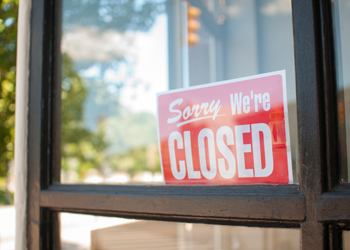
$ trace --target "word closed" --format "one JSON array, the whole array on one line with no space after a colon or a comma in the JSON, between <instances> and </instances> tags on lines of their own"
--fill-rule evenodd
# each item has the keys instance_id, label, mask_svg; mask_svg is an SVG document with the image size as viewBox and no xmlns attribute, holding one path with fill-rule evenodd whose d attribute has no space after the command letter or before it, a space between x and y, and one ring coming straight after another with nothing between
<instances>
[{"instance_id":1,"label":"word closed","mask_svg":"<svg viewBox=\"0 0 350 250\"><path fill-rule=\"evenodd\" d=\"M159 146L162 170L165 184L170 185L229 185L252 184L287 184L293 182L290 146L288 116L286 93L285 71L270 73L180 90L175 90L158 94L157 98L158 120L158 132Z\"/></svg>"}]
</instances>

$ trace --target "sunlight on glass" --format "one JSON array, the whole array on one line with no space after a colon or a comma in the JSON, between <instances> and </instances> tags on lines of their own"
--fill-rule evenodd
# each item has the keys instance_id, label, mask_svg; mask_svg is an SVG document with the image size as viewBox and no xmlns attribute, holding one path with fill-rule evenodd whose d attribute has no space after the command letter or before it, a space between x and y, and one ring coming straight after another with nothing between
<instances>
[{"instance_id":1,"label":"sunlight on glass","mask_svg":"<svg viewBox=\"0 0 350 250\"><path fill-rule=\"evenodd\" d=\"M81 250L96 249L102 250L127 249L131 250L142 249L201 250L262 250L266 249L273 250L283 249L294 250L300 249L300 229L270 228L260 228L198 224L135 220L97 216L64 213L60 213L61 229L61 250L77 249Z\"/></svg>"},{"instance_id":2,"label":"sunlight on glass","mask_svg":"<svg viewBox=\"0 0 350 250\"><path fill-rule=\"evenodd\" d=\"M125 183L130 181L145 182L162 182L157 143L156 112L156 104L155 93L167 90L167 49L166 45L167 19L164 13L164 3L160 1L140 1L136 2L120 1L113 2L103 1L65 1L63 5L63 34L61 43L62 57L62 171L61 178L62 182L109 183Z\"/></svg>"},{"instance_id":3,"label":"sunlight on glass","mask_svg":"<svg viewBox=\"0 0 350 250\"><path fill-rule=\"evenodd\" d=\"M63 17L61 47L62 57L62 117L61 134L62 156L61 183L144 183L163 184L158 151L156 113L156 93L187 86L192 86L285 69L287 69L287 85L292 157L295 183L297 183L297 128L296 123L294 54L291 9L290 0L241 1L237 0L218 1L210 0L196 1L196 15L188 16L188 9L182 0L124 0L112 1L78 0L72 1L64 0L63 5ZM196 24L188 31L186 21ZM195 42L188 43L187 37L196 37ZM194 2L188 1L187 6L194 7Z\"/></svg>"}]
</instances>

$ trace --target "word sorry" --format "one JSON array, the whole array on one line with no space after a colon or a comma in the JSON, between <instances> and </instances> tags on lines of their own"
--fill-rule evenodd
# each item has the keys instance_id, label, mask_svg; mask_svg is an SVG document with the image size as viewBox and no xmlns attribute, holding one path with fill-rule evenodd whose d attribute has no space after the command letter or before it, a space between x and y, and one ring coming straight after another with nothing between
<instances>
[{"instance_id":1,"label":"word sorry","mask_svg":"<svg viewBox=\"0 0 350 250\"><path fill-rule=\"evenodd\" d=\"M183 97L175 100L169 105L169 111L172 113L179 113L176 117L167 119L167 123L169 124L177 122L181 117L186 121L178 124L177 123L177 127L196 121L204 119L211 118L215 120L216 116L221 116L223 115L218 115L218 113L221 107L220 103L220 99L217 101L213 100L210 104L210 106L208 102L203 102L201 105L197 104L193 105L192 107L188 106L183 111L176 109L174 109L174 106L180 106L183 101ZM197 118L203 111L204 116L205 115L209 114L207 113L213 114L208 116ZM187 119L192 116L193 115L193 113L196 118L189 120Z\"/></svg>"}]
</instances>

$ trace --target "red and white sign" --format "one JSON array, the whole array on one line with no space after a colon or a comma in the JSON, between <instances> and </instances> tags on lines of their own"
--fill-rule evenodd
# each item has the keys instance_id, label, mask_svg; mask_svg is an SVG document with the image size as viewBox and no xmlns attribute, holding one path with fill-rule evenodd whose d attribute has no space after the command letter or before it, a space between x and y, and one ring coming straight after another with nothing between
<instances>
[{"instance_id":1,"label":"red and white sign","mask_svg":"<svg viewBox=\"0 0 350 250\"><path fill-rule=\"evenodd\" d=\"M221 82L165 92L157 94L158 128L158 137L162 169L165 184L170 185L231 185L254 184L284 184L293 183L288 117L285 70Z\"/></svg>"}]
</instances>

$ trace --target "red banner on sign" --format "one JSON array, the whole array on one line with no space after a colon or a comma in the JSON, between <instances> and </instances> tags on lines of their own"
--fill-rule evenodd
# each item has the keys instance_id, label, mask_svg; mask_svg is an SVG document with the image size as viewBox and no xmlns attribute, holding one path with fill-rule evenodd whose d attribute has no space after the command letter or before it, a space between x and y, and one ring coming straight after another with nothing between
<instances>
[{"instance_id":1,"label":"red banner on sign","mask_svg":"<svg viewBox=\"0 0 350 250\"><path fill-rule=\"evenodd\" d=\"M158 134L161 162L165 185L231 185L254 184L284 184L293 183L288 118L285 70L271 73L184 89L165 92L157 95L158 123Z\"/></svg>"}]
</instances>

